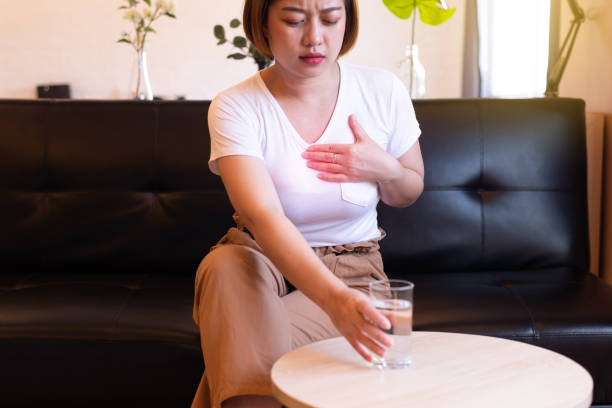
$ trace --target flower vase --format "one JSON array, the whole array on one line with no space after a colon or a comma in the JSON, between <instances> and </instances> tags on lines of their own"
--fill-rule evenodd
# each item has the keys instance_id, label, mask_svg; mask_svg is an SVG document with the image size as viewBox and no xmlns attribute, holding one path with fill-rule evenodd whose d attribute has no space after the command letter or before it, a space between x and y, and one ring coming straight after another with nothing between
<instances>
[{"instance_id":1,"label":"flower vase","mask_svg":"<svg viewBox=\"0 0 612 408\"><path fill-rule=\"evenodd\" d=\"M425 92L425 80L426 76L425 69L419 58L419 51L417 43L410 46L409 44L406 48L405 57L400 63L400 75L410 92L411 98L419 98L424 96Z\"/></svg>"},{"instance_id":2,"label":"flower vase","mask_svg":"<svg viewBox=\"0 0 612 408\"><path fill-rule=\"evenodd\" d=\"M135 84L136 88L135 91L134 98L138 100L153 100L153 94L149 79L147 61L147 56L146 51L140 49L137 53L137 68L135 76Z\"/></svg>"}]
</instances>

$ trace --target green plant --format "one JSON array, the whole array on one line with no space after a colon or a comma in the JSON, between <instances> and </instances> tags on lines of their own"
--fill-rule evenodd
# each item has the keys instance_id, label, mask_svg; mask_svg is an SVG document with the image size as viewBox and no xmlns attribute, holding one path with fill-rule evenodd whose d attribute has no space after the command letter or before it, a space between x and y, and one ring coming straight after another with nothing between
<instances>
[{"instance_id":1,"label":"green plant","mask_svg":"<svg viewBox=\"0 0 612 408\"><path fill-rule=\"evenodd\" d=\"M404 19L410 18L415 8L418 10L419 16L423 23L431 25L438 25L449 19L454 13L456 9L448 9L444 0L383 0L383 2L388 9L399 18Z\"/></svg>"},{"instance_id":2,"label":"green plant","mask_svg":"<svg viewBox=\"0 0 612 408\"><path fill-rule=\"evenodd\" d=\"M254 45L248 41L244 36L237 35L232 38L231 44L236 48L240 50L240 52L233 52L226 57L229 59L241 60L249 57L257 64L259 70L266 68L272 63L267 57L260 53ZM221 25L214 25L214 35L218 40L217 45L228 43L226 36L224 27ZM234 29L238 28L241 24L240 20L235 18L231 20L229 24L230 28Z\"/></svg>"},{"instance_id":3,"label":"green plant","mask_svg":"<svg viewBox=\"0 0 612 408\"><path fill-rule=\"evenodd\" d=\"M449 10L444 0L383 0L384 5L395 15L401 19L408 19L412 16L412 26L410 44L410 50L412 50L414 45L415 33L416 14L418 14L421 21L426 24L431 25L438 25L450 19L455 14L455 8ZM412 69L410 72L410 80L409 89L412 89Z\"/></svg>"},{"instance_id":4,"label":"green plant","mask_svg":"<svg viewBox=\"0 0 612 408\"><path fill-rule=\"evenodd\" d=\"M125 4L119 7L120 10L126 10L124 14L124 18L132 22L134 26L134 32L132 36L127 32L123 32L120 39L116 42L131 44L137 52L143 51L148 33L157 33L151 26L154 21L163 15L175 19L176 17L174 13L175 6L172 0L157 0L153 7L151 0L125 0Z\"/></svg>"}]
</instances>

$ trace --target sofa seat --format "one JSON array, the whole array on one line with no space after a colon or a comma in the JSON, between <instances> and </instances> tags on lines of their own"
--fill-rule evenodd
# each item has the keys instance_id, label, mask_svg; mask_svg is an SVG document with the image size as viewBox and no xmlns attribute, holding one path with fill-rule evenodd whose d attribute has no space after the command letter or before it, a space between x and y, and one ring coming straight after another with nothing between
<instances>
[{"instance_id":1,"label":"sofa seat","mask_svg":"<svg viewBox=\"0 0 612 408\"><path fill-rule=\"evenodd\" d=\"M94 274L59 274L51 276L33 273L20 275L12 274L0 275L0 349L2 353L2 398L10 402L12 406L46 406L58 395L70 395L70 407L188 406L203 370L198 329L192 319L193 291L193 278L188 276L133 274L104 275ZM152 387L151 384L164 384L164 387ZM22 395L30 395L26 401ZM57 378L65 379L58 383Z\"/></svg>"},{"instance_id":2,"label":"sofa seat","mask_svg":"<svg viewBox=\"0 0 612 408\"><path fill-rule=\"evenodd\" d=\"M142 274L48 276L32 274L27 276L9 275L0 277L0 344L10 366L21 368L5 385L9 394L26 392L25 387L33 380L40 384L50 384L57 371L47 369L53 367L72 379L64 393L75 387L74 399L84 404L93 397L101 406L118 400L136 402L131 397L141 391L150 395L151 403L160 404L167 390L147 390L149 379L142 376L143 369L178 393L197 387L197 378L202 369L198 327L192 321L193 278ZM575 360L597 376L601 384L612 384L608 362L598 357L612 354L612 288L590 274L559 282L557 277L569 272L555 268L550 270L526 271L524 280L517 279L517 271L501 273L496 271L429 274L406 274L390 271L389 276L410 279L415 283L415 330L469 333L513 339L554 350ZM171 361L174 368L177 360L182 362L181 369L191 373L192 382L178 381L178 377L165 364ZM54 388L37 390L36 397L41 403L58 389ZM610 400L611 386L597 388L601 400ZM97 371L97 376L85 375L88 370ZM63 358L65 352L80 358ZM592 306L608 305L607 311ZM100 378L113 381L99 383Z\"/></svg>"}]
</instances>

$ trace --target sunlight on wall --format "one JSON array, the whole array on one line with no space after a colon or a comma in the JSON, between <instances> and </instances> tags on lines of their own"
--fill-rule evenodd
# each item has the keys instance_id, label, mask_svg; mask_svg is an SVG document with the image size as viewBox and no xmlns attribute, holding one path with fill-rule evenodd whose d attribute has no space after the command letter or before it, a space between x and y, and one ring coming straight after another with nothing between
<instances>
[{"instance_id":1,"label":"sunlight on wall","mask_svg":"<svg viewBox=\"0 0 612 408\"><path fill-rule=\"evenodd\" d=\"M586 13L586 20L582 25L578 34L573 52L568 62L565 73L559 86L559 96L581 98L586 101L587 112L603 112L612 113L612 0L580 0L579 3ZM561 27L560 31L562 38L568 30L572 15L565 1L563 1L561 9Z\"/></svg>"}]
</instances>

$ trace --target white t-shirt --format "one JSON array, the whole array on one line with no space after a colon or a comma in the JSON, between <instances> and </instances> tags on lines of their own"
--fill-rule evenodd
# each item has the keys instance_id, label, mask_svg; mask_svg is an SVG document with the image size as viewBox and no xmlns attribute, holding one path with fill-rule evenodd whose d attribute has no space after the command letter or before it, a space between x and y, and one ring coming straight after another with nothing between
<instances>
[{"instance_id":1,"label":"white t-shirt","mask_svg":"<svg viewBox=\"0 0 612 408\"><path fill-rule=\"evenodd\" d=\"M216 159L230 155L248 155L262 159L271 176L285 213L302 234L311 247L330 246L366 241L380 236L377 221L376 206L380 198L376 183L365 182L353 183L325 182L316 177L317 172L307 167L305 159L300 156L309 145L297 132L258 73L216 96L211 103L208 115L208 122L211 140L211 156L208 164L213 173L219 174ZM383 70L355 66L339 61L340 73L340 86L336 106L327 128L315 144L342 143L354 143L354 137L348 123L349 114L353 114L366 132L378 145L396 158L402 156L420 136L420 130L407 89L395 75Z\"/></svg>"}]
</instances>

